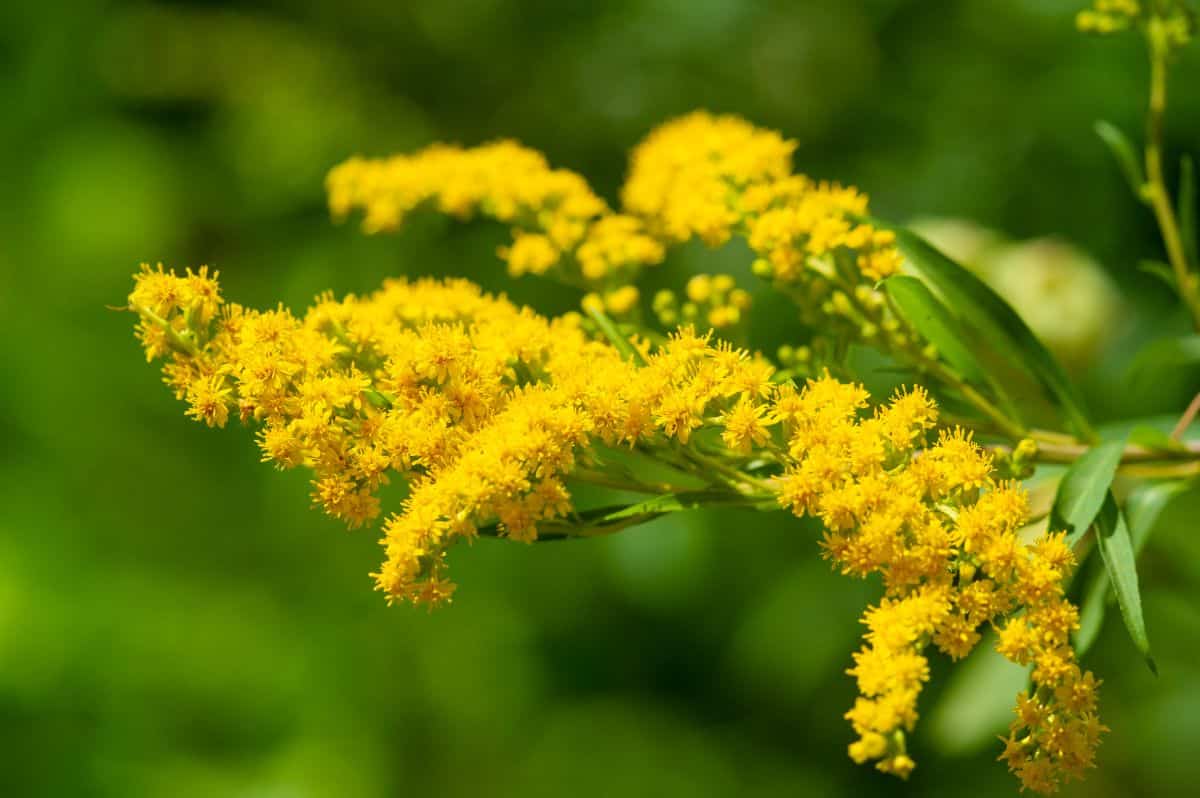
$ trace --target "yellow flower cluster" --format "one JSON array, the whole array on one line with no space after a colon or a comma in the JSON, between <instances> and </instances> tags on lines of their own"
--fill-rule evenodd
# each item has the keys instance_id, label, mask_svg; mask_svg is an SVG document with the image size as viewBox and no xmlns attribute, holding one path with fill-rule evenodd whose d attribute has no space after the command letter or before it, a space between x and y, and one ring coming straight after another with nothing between
<instances>
[{"instance_id":1,"label":"yellow flower cluster","mask_svg":"<svg viewBox=\"0 0 1200 798\"><path fill-rule=\"evenodd\" d=\"M593 289L624 284L643 266L660 263L664 255L663 246L643 230L642 222L628 215L614 214L577 173L550 167L543 155L512 141L500 141L473 148L434 145L414 154L381 159L354 158L334 168L327 177L328 202L335 217L342 218L358 208L364 212L363 229L370 233L397 229L408 214L422 206L432 205L441 212L462 218L478 213L513 226L513 242L499 251L512 275L554 273L565 280Z\"/></svg>"},{"instance_id":2,"label":"yellow flower cluster","mask_svg":"<svg viewBox=\"0 0 1200 798\"><path fill-rule=\"evenodd\" d=\"M1160 0L1156 2L1140 3L1136 0L1094 0L1092 7L1078 12L1075 23L1081 32L1104 35L1123 31L1138 23L1143 24L1154 46L1162 46L1168 50L1184 46L1191 40L1195 26L1195 16L1189 5L1181 0Z\"/></svg>"},{"instance_id":3,"label":"yellow flower cluster","mask_svg":"<svg viewBox=\"0 0 1200 798\"><path fill-rule=\"evenodd\" d=\"M898 272L902 260L894 245L894 234L855 220L867 214L867 197L856 189L824 182L816 183L799 174L772 185L758 186L746 193L744 204L749 215L747 220L749 245L763 260L755 270L785 284L800 281L804 269L809 267L825 277L841 268L853 279L857 272L870 284ZM838 262L840 253L846 253L848 265Z\"/></svg>"},{"instance_id":4,"label":"yellow flower cluster","mask_svg":"<svg viewBox=\"0 0 1200 798\"><path fill-rule=\"evenodd\" d=\"M234 410L242 420L258 422L263 459L284 468L302 466L313 469L313 498L328 513L356 527L380 514L377 491L394 470L411 484L402 512L387 522L384 541L388 557L376 580L391 597L436 603L449 595L452 587L444 578L444 550L457 539L472 539L483 525L498 521L500 533L517 540L536 540L538 522L562 517L572 509L564 480L594 440L612 444L687 444L700 426L720 428L730 449L744 451L767 440L765 408L772 391L772 369L766 362L683 329L655 352L643 345L644 366L636 367L609 344L589 339L574 315L550 321L462 281L391 281L373 296L336 301L325 295L300 319L283 309L257 311L221 302L218 286L205 270L182 276L144 267L128 302L142 316L137 327L149 358L173 355L164 369L167 383L189 404L188 414L213 426L223 426Z\"/></svg>"},{"instance_id":5,"label":"yellow flower cluster","mask_svg":"<svg viewBox=\"0 0 1200 798\"><path fill-rule=\"evenodd\" d=\"M1076 17L1077 27L1084 32L1102 34L1111 33L1126 29L1140 15L1142 10L1137 0L1095 0L1092 8L1080 11Z\"/></svg>"},{"instance_id":6,"label":"yellow flower cluster","mask_svg":"<svg viewBox=\"0 0 1200 798\"><path fill-rule=\"evenodd\" d=\"M624 209L644 219L653 231L676 244L697 236L711 247L725 243L744 219L739 200L747 188L781 180L791 173L791 156L797 144L773 131L759 129L738 117L729 115L715 116L699 110L663 125L651 132L632 152L629 177L621 192Z\"/></svg>"},{"instance_id":7,"label":"yellow flower cluster","mask_svg":"<svg viewBox=\"0 0 1200 798\"><path fill-rule=\"evenodd\" d=\"M548 527L557 530L587 523L573 508L568 483L605 470L601 446L626 446L756 506L767 500L824 522L823 552L847 575L881 574L886 596L865 614L866 640L851 669L862 695L847 715L859 738L848 749L854 759L904 777L914 766L905 743L917 720L917 697L930 675L925 651L931 644L956 660L974 648L986 623L999 627L1001 654L1033 668L1034 692L1021 696L1004 757L1025 786L1047 793L1090 766L1102 728L1095 715L1096 680L1077 666L1067 638L1079 621L1062 588L1074 560L1060 533L1026 545L1017 536L1029 513L1020 488L994 480L991 457L962 431L944 431L929 445L938 413L924 390L914 388L869 414L864 389L823 376L801 388L777 380L771 364L684 326L657 348L642 340L623 348L589 336L577 314L550 320L459 280L390 281L368 298L322 296L300 317L283 308L258 311L223 301L216 277L204 269L179 275L160 267L138 273L128 306L139 314L138 335L149 359L166 358L164 378L195 420L222 427L231 414L256 425L264 462L313 470L313 501L354 528L380 515L379 488L396 473L409 485L403 505L384 525L385 562L373 578L389 598L435 605L448 600L455 586L446 577L446 552L452 544L490 533L529 543ZM691 299L732 288L712 278L688 286Z\"/></svg>"},{"instance_id":8,"label":"yellow flower cluster","mask_svg":"<svg viewBox=\"0 0 1200 798\"><path fill-rule=\"evenodd\" d=\"M508 538L529 542L537 539L537 522L563 517L572 510L564 483L578 460L590 461L592 442L636 444L665 447L670 438L687 445L693 432L723 407L740 422L726 424L726 440L737 449L765 441L764 400L771 392L770 368L731 348L715 348L689 330L681 330L659 352L644 352L645 366L638 368L620 358L612 347L583 341L576 330L557 330L558 335L576 338L551 354L546 365L544 381L517 389L504 409L473 435L456 460L415 484L400 513L387 522L385 537L387 560L376 581L389 596L432 603L449 594L451 587L444 579L444 551L457 539L474 539L482 525L495 518Z\"/></svg>"},{"instance_id":9,"label":"yellow flower cluster","mask_svg":"<svg viewBox=\"0 0 1200 798\"><path fill-rule=\"evenodd\" d=\"M792 172L791 157L796 144L774 131L758 128L735 116L715 116L701 110L664 124L649 135L632 153L630 174L622 194L625 210L646 220L647 227L671 242L681 242L695 236L711 246L723 244L735 233L742 233L763 262L759 268L783 284L803 280L803 270L814 260L844 253L860 274L872 283L896 271L901 263L890 236L857 219L867 213L867 198L855 189L811 180ZM818 274L839 265L831 262L817 266Z\"/></svg>"},{"instance_id":10,"label":"yellow flower cluster","mask_svg":"<svg viewBox=\"0 0 1200 798\"><path fill-rule=\"evenodd\" d=\"M799 300L809 322L832 316L853 316L857 326L865 315L878 327L883 304L873 285L898 270L901 261L891 235L861 220L867 213L867 197L852 187L814 181L791 170L795 142L734 116L697 111L657 127L632 152L629 176L621 192L623 213L614 213L575 172L550 168L542 154L507 140L467 149L436 144L416 153L375 160L354 158L332 169L327 180L330 207L336 218L361 208L368 233L396 229L408 214L425 204L461 218L477 212L513 226L513 242L499 251L512 274L550 274L590 291L585 301L620 317L632 314L640 298L633 282L643 266L662 262L666 247L697 237L712 247L722 245L734 235L743 235L756 255L755 272L773 280ZM696 321L720 329L734 325L747 308L733 301L698 315ZM871 294L853 307L829 299L837 292Z\"/></svg>"},{"instance_id":11,"label":"yellow flower cluster","mask_svg":"<svg viewBox=\"0 0 1200 798\"><path fill-rule=\"evenodd\" d=\"M218 286L205 270L184 276L144 267L128 302L141 316L138 329L149 359L174 354L164 370L167 383L189 404L188 414L213 426L224 426L232 410L244 421L260 422L259 442L265 459L285 468L303 465L314 470L314 499L329 513L355 527L379 515L376 492L392 469L409 476L439 470L457 459L473 434L493 419L525 381L540 380L554 361L548 353L596 349L568 319L552 324L501 299L490 298L466 281L391 281L368 299L320 297L301 319L284 309L257 311L221 302Z\"/></svg>"},{"instance_id":12,"label":"yellow flower cluster","mask_svg":"<svg viewBox=\"0 0 1200 798\"><path fill-rule=\"evenodd\" d=\"M1028 520L1026 495L1016 484L994 482L991 457L960 430L942 432L934 445L925 447L924 438L937 419L933 404L921 389L901 394L868 418L861 417L868 396L860 388L826 379L811 382L803 393L777 398L773 414L787 425L792 463L781 478L780 501L797 513L820 517L826 530L822 548L844 573L860 576L881 573L886 597L865 614L866 642L849 672L857 678L861 696L847 716L860 738L849 749L856 762L876 760L878 769L904 776L915 766L904 744L917 719L917 698L930 673L924 651L931 644L954 659L965 657L980 639L979 627L1010 617L1000 633L999 652L1020 664L1034 663L1035 696L1022 696L1004 757L1026 788L1052 793L1064 779L1077 778L1090 766L1102 730L1095 714L1095 679L1077 666L1067 637L1078 625L1077 610L1064 599L1063 584L1075 561L1062 533L1051 534L1026 547L1016 533Z\"/></svg>"}]
</instances>

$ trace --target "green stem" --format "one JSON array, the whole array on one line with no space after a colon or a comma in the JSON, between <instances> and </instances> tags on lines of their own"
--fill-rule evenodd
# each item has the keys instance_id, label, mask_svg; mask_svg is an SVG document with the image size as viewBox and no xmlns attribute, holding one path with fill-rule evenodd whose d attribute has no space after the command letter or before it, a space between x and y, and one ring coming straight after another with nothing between
<instances>
[{"instance_id":1,"label":"green stem","mask_svg":"<svg viewBox=\"0 0 1200 798\"><path fill-rule=\"evenodd\" d=\"M1119 462L1123 465L1170 464L1189 464L1200 460L1200 442L1185 443L1179 450L1166 450L1152 449L1134 444L1127 445ZM1032 458L1034 462L1046 464L1071 464L1091 448L1083 444L1054 443L1039 441L1037 452ZM1011 452L1011 446L993 446L996 451Z\"/></svg>"},{"instance_id":2,"label":"green stem","mask_svg":"<svg viewBox=\"0 0 1200 798\"><path fill-rule=\"evenodd\" d=\"M996 426L1004 435L1018 441L1028 436L1028 432L1021 424L1010 417L951 369L939 360L919 356L919 364L936 377L949 384Z\"/></svg>"},{"instance_id":3,"label":"green stem","mask_svg":"<svg viewBox=\"0 0 1200 798\"><path fill-rule=\"evenodd\" d=\"M193 340L186 338L165 319L144 306L139 306L135 309L140 315L161 327L165 332L171 345L178 350L191 357L199 356L199 349Z\"/></svg>"},{"instance_id":4,"label":"green stem","mask_svg":"<svg viewBox=\"0 0 1200 798\"><path fill-rule=\"evenodd\" d=\"M1147 182L1144 188L1144 199L1152 208L1160 230L1181 298L1188 309L1195 329L1200 330L1200 296L1197 292L1197 283L1189 272L1184 246L1163 172L1163 146L1164 116L1167 103L1167 61L1169 50L1161 18L1152 17L1146 29L1150 59L1150 89L1146 125L1145 163Z\"/></svg>"},{"instance_id":5,"label":"green stem","mask_svg":"<svg viewBox=\"0 0 1200 798\"><path fill-rule=\"evenodd\" d=\"M723 462L718 459L704 454L691 447L680 447L679 451L688 459L701 469L692 471L697 475L711 481L711 474L715 472L723 478L723 482L741 494L747 496L754 496L756 491L764 495L769 495L771 491L767 483Z\"/></svg>"},{"instance_id":6,"label":"green stem","mask_svg":"<svg viewBox=\"0 0 1200 798\"><path fill-rule=\"evenodd\" d=\"M926 356L920 344L922 340L916 331L908 327L909 346L895 347L889 336L881 332L879 348L898 356L946 383L960 393L964 399L995 425L998 431L1015 442L1027 436L1027 430L940 360ZM841 289L856 312L881 328L882 320L858 300L852 284L842 276L839 280Z\"/></svg>"},{"instance_id":7,"label":"green stem","mask_svg":"<svg viewBox=\"0 0 1200 798\"><path fill-rule=\"evenodd\" d=\"M577 468L569 473L570 479L598 486L644 494L655 495L685 492L690 489L666 483L647 483L632 479L626 479L599 471L590 469Z\"/></svg>"}]
</instances>

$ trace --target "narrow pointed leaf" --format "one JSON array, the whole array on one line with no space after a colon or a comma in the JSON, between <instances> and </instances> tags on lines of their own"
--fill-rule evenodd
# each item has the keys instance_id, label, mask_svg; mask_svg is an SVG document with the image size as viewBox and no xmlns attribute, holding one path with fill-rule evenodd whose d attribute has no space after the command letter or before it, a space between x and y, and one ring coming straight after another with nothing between
<instances>
[{"instance_id":1,"label":"narrow pointed leaf","mask_svg":"<svg viewBox=\"0 0 1200 798\"><path fill-rule=\"evenodd\" d=\"M1150 485L1130 496L1125 507L1133 550L1135 557L1141 553L1155 529L1163 512L1176 497L1196 487L1192 481L1177 480ZM1104 567L1093 572L1083 593L1080 614L1080 627L1074 635L1074 644L1078 656L1082 657L1091 647L1101 631L1111 597L1110 580Z\"/></svg>"},{"instance_id":2,"label":"narrow pointed leaf","mask_svg":"<svg viewBox=\"0 0 1200 798\"><path fill-rule=\"evenodd\" d=\"M600 310L592 307L585 307L585 311L612 345L627 359L640 365L645 365L641 355L633 346L626 336L621 333L612 319Z\"/></svg>"},{"instance_id":3,"label":"narrow pointed leaf","mask_svg":"<svg viewBox=\"0 0 1200 798\"><path fill-rule=\"evenodd\" d=\"M1106 121L1100 120L1095 123L1094 128L1097 134L1112 153L1136 197L1140 200L1145 182L1140 162L1135 149L1125 134L1114 125Z\"/></svg>"},{"instance_id":4,"label":"narrow pointed leaf","mask_svg":"<svg viewBox=\"0 0 1200 798\"><path fill-rule=\"evenodd\" d=\"M1156 427L1145 425L1140 425L1132 428L1129 434L1129 442L1156 451L1174 453L1187 451L1187 447L1182 443Z\"/></svg>"},{"instance_id":5,"label":"narrow pointed leaf","mask_svg":"<svg viewBox=\"0 0 1200 798\"><path fill-rule=\"evenodd\" d=\"M983 381L983 370L976 358L964 343L968 338L961 325L920 279L904 275L896 275L884 281L884 288L898 314L926 340L936 346L941 356L965 378L969 381L979 383Z\"/></svg>"},{"instance_id":6,"label":"narrow pointed leaf","mask_svg":"<svg viewBox=\"0 0 1200 798\"><path fill-rule=\"evenodd\" d=\"M1130 385L1153 384L1166 372L1200 365L1200 335L1191 334L1172 338L1157 339L1140 350L1127 369L1126 380Z\"/></svg>"},{"instance_id":7,"label":"narrow pointed leaf","mask_svg":"<svg viewBox=\"0 0 1200 798\"><path fill-rule=\"evenodd\" d=\"M1093 523L1101 511L1120 462L1126 440L1123 436L1118 440L1110 441L1092 448L1070 466L1061 480L1050 515L1050 529L1057 531L1067 531L1069 544L1075 544Z\"/></svg>"},{"instance_id":8,"label":"narrow pointed leaf","mask_svg":"<svg viewBox=\"0 0 1200 798\"><path fill-rule=\"evenodd\" d=\"M1093 439L1094 434L1085 412L1082 400L1061 366L1016 312L980 278L939 251L913 231L880 223L895 233L898 247L907 260L909 271L922 278L948 305L957 309L966 324L983 336L992 347L1016 367L1031 375L1039 382L1073 428L1086 439Z\"/></svg>"},{"instance_id":9,"label":"narrow pointed leaf","mask_svg":"<svg viewBox=\"0 0 1200 798\"><path fill-rule=\"evenodd\" d=\"M1144 619L1136 566L1136 555L1124 516L1110 491L1106 497L1102 510L1096 521L1098 548L1129 635L1135 646L1145 659L1151 671L1157 675L1157 667L1151 655L1150 645Z\"/></svg>"},{"instance_id":10,"label":"narrow pointed leaf","mask_svg":"<svg viewBox=\"0 0 1200 798\"><path fill-rule=\"evenodd\" d=\"M610 505L578 511L569 517L539 523L538 542L600 536L651 521L668 514L703 507L724 506L762 508L765 503L725 491L701 491L659 495L644 501L626 505ZM478 528L478 534L487 537L499 537L502 533L501 525L497 522Z\"/></svg>"},{"instance_id":11,"label":"narrow pointed leaf","mask_svg":"<svg viewBox=\"0 0 1200 798\"><path fill-rule=\"evenodd\" d=\"M1169 265L1160 261L1145 259L1139 261L1137 268L1143 272L1155 276L1161 280L1173 291L1177 291L1178 288L1174 273Z\"/></svg>"},{"instance_id":12,"label":"narrow pointed leaf","mask_svg":"<svg viewBox=\"0 0 1200 798\"><path fill-rule=\"evenodd\" d=\"M613 521L628 517L646 514L662 514L718 505L753 506L753 502L744 497L724 491L696 491L662 495L608 512L603 517L603 521Z\"/></svg>"}]
</instances>

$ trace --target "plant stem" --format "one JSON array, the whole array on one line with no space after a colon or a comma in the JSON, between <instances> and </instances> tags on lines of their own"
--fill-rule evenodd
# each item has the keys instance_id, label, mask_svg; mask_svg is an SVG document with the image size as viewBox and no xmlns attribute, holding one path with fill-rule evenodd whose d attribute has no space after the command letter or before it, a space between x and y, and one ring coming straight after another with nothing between
<instances>
[{"instance_id":1,"label":"plant stem","mask_svg":"<svg viewBox=\"0 0 1200 798\"><path fill-rule=\"evenodd\" d=\"M1152 449L1135 444L1127 445L1120 461L1122 465L1147 464L1191 463L1200 460L1200 442L1183 443L1179 450ZM1038 441L1038 449L1033 458L1034 462L1050 464L1071 464L1091 448L1083 444L1070 444L1044 441ZM1010 451L1010 447L1004 446L991 447L1000 451Z\"/></svg>"},{"instance_id":2,"label":"plant stem","mask_svg":"<svg viewBox=\"0 0 1200 798\"><path fill-rule=\"evenodd\" d=\"M148 308L143 306L139 306L135 309L139 314L162 328L167 336L170 344L178 350L191 357L196 357L199 353L199 349L194 341L185 337L173 327L171 323Z\"/></svg>"},{"instance_id":3,"label":"plant stem","mask_svg":"<svg viewBox=\"0 0 1200 798\"><path fill-rule=\"evenodd\" d=\"M756 489L766 494L770 493L769 488L765 482L719 460L701 453L693 448L681 446L680 451L684 457L691 461L702 470L695 471L697 476L711 480L711 473L705 473L706 470L721 475L723 482L741 494L749 496L755 492L746 488Z\"/></svg>"},{"instance_id":4,"label":"plant stem","mask_svg":"<svg viewBox=\"0 0 1200 798\"><path fill-rule=\"evenodd\" d=\"M921 358L920 365L935 376L951 385L973 406L985 415L1005 435L1016 441L1028 436L1028 431L1019 423L1008 416L977 390L944 364L934 359Z\"/></svg>"},{"instance_id":5,"label":"plant stem","mask_svg":"<svg viewBox=\"0 0 1200 798\"><path fill-rule=\"evenodd\" d=\"M908 324L910 344L906 347L894 347L887 335L882 335L880 349L899 356L948 384L960 393L965 400L992 422L1001 433L1015 441L1025 437L1029 434L1020 423L1012 418L943 362L935 358L927 357L921 348L921 336ZM853 307L867 319L875 315L858 300L853 285L843 278L841 287ZM877 324L882 319L873 319Z\"/></svg>"},{"instance_id":6,"label":"plant stem","mask_svg":"<svg viewBox=\"0 0 1200 798\"><path fill-rule=\"evenodd\" d=\"M1180 232L1163 172L1163 145L1164 115L1167 103L1167 68L1168 46L1161 19L1152 16L1146 30L1150 59L1150 90L1146 126L1145 164L1147 179L1143 197L1154 212L1181 297L1191 316L1194 328L1200 331L1200 296L1197 292L1197 283L1190 274Z\"/></svg>"},{"instance_id":7,"label":"plant stem","mask_svg":"<svg viewBox=\"0 0 1200 798\"><path fill-rule=\"evenodd\" d=\"M1182 416L1177 423L1170 436L1174 440L1179 441L1195 419L1200 410L1200 394L1197 394L1190 403Z\"/></svg>"},{"instance_id":8,"label":"plant stem","mask_svg":"<svg viewBox=\"0 0 1200 798\"><path fill-rule=\"evenodd\" d=\"M685 492L687 488L664 483L649 483L621 478L591 469L576 468L568 475L570 479L598 486L638 493L654 495Z\"/></svg>"}]
</instances>

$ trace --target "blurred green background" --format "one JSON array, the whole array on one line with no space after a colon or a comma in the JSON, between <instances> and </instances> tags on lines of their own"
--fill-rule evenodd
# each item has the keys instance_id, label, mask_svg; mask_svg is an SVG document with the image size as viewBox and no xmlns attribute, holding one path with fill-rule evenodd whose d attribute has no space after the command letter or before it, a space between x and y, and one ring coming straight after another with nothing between
<instances>
[{"instance_id":1,"label":"blurred green background","mask_svg":"<svg viewBox=\"0 0 1200 798\"><path fill-rule=\"evenodd\" d=\"M245 429L210 430L189 421L142 360L121 306L139 261L218 267L228 297L252 305L303 305L318 291L365 292L391 274L463 274L550 313L575 307L579 295L536 279L508 282L492 253L506 233L493 225L420 218L398 236L367 238L326 218L322 175L342 157L513 135L584 174L614 200L628 148L656 123L697 107L738 113L800 139L799 169L861 185L884 217L946 216L973 220L1015 241L1058 235L1095 259L1113 287L1100 319L1106 355L1071 361L1100 419L1179 410L1196 384L1127 385L1122 372L1142 341L1187 327L1166 288L1134 268L1139 257L1161 257L1151 219L1132 199L1090 126L1100 116L1137 131L1145 80L1144 56L1135 39L1095 40L1074 33L1075 0L850 1L623 0L601 3L494 0L268 0L216 3L9 0L0 7L0 796L613 796L1009 795L1016 792L986 723L995 694L945 704L947 664L938 660L913 749L919 766L907 785L853 765L845 756L853 681L844 674L876 585L837 578L817 556L815 528L786 516L730 512L677 516L605 540L527 547L486 541L452 555L460 590L452 608L434 614L386 606L366 576L380 560L375 531L350 533L310 508L304 476L263 467ZM1101 768L1073 795L1190 795L1200 781L1199 537L1194 522L1200 503L1189 496L1167 514L1142 562L1147 617L1162 676L1147 673L1113 614L1086 664L1104 678ZM1200 46L1178 64L1168 126L1172 152L1200 148ZM709 252L697 245L677 253L650 281L678 285L695 270L749 272L746 251ZM753 343L768 348L790 338L791 316L761 295ZM1069 280L1047 283L1045 302L1085 291Z\"/></svg>"}]
</instances>

